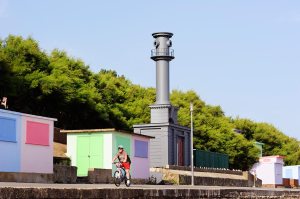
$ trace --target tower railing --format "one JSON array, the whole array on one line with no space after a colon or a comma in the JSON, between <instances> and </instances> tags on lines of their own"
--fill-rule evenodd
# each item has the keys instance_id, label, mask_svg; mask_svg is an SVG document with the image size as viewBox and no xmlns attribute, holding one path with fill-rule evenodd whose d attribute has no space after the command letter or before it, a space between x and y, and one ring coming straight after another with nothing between
<instances>
[{"instance_id":1,"label":"tower railing","mask_svg":"<svg viewBox=\"0 0 300 199\"><path fill-rule=\"evenodd\" d=\"M151 52L151 57L160 56L169 56L174 57L174 51L175 50L166 48L164 49L152 49Z\"/></svg>"}]
</instances>

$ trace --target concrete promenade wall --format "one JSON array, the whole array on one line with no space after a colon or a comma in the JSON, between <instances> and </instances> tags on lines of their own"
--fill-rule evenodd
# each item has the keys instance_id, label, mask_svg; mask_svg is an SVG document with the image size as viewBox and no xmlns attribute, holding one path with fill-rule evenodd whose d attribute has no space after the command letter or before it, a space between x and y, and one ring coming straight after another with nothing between
<instances>
[{"instance_id":1,"label":"concrete promenade wall","mask_svg":"<svg viewBox=\"0 0 300 199\"><path fill-rule=\"evenodd\" d=\"M54 170L53 174L39 173L35 173L15 172L0 172L0 182L13 182L34 183L76 183L77 175L77 169L76 167L60 165L54 165Z\"/></svg>"},{"instance_id":2,"label":"concrete promenade wall","mask_svg":"<svg viewBox=\"0 0 300 199\"><path fill-rule=\"evenodd\" d=\"M265 198L280 199L284 198L291 199L300 197L300 190L283 189L279 190L272 189L270 190L266 189L228 188L212 188L214 189L203 187L196 188L182 187L181 188L175 187L163 187L157 186L157 188L152 187L138 188L117 188L113 187L107 188L75 188L70 187L66 188L63 187L59 188L44 187L40 188L24 188L4 187L0 188L0 199L9 199L16 198L31 199L62 198L71 199L82 198L86 199L95 198L107 198L111 199L118 198L135 198L139 199L146 198L156 199L161 198L192 198L233 199Z\"/></svg>"},{"instance_id":3,"label":"concrete promenade wall","mask_svg":"<svg viewBox=\"0 0 300 199\"><path fill-rule=\"evenodd\" d=\"M0 172L0 182L17 182L36 183L52 183L53 181L53 174L35 173L31 173L13 172Z\"/></svg>"},{"instance_id":4,"label":"concrete promenade wall","mask_svg":"<svg viewBox=\"0 0 300 199\"><path fill-rule=\"evenodd\" d=\"M219 172L212 172L214 171L206 172L201 172L197 171L193 174L195 175L194 179L196 185L209 186L226 186L247 187L261 187L263 182L259 179L254 180L254 176L248 172L232 171L228 170L229 172L224 171L220 170ZM186 169L181 170L177 170L161 168L151 168L151 173L157 180L159 182L162 180L167 183L170 183L180 185L187 185L191 184L191 172ZM174 167L169 167L172 168Z\"/></svg>"},{"instance_id":5,"label":"concrete promenade wall","mask_svg":"<svg viewBox=\"0 0 300 199\"><path fill-rule=\"evenodd\" d=\"M88 178L87 176L88 182L89 183L108 183L113 182L112 179L112 170L110 169L90 169L88 172Z\"/></svg>"},{"instance_id":6,"label":"concrete promenade wall","mask_svg":"<svg viewBox=\"0 0 300 199\"><path fill-rule=\"evenodd\" d=\"M194 181L195 185L214 186L226 186L243 187L248 187L248 180L238 179L221 178L203 177L194 177ZM191 176L181 175L179 175L179 184L182 185L190 185L191 183Z\"/></svg>"},{"instance_id":7,"label":"concrete promenade wall","mask_svg":"<svg viewBox=\"0 0 300 199\"><path fill-rule=\"evenodd\" d=\"M194 170L195 172L199 172L214 173L233 174L231 175L243 175L243 171L239 170L220 169L216 168L208 168L200 167L202 168L195 167ZM173 170L190 171L192 167L186 166L169 165L165 168Z\"/></svg>"}]
</instances>

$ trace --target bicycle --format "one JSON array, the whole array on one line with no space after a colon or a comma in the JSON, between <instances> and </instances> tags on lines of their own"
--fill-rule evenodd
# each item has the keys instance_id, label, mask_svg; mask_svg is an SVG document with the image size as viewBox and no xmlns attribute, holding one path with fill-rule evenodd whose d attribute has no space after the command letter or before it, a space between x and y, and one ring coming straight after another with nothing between
<instances>
[{"instance_id":1,"label":"bicycle","mask_svg":"<svg viewBox=\"0 0 300 199\"><path fill-rule=\"evenodd\" d=\"M113 177L114 179L114 183L118 188L122 182L123 180L128 188L131 184L131 177L129 174L129 182L128 184L128 180L126 176L126 172L124 168L123 166L122 168L122 163L118 162L114 162L113 164L115 164L117 169L114 173Z\"/></svg>"}]
</instances>

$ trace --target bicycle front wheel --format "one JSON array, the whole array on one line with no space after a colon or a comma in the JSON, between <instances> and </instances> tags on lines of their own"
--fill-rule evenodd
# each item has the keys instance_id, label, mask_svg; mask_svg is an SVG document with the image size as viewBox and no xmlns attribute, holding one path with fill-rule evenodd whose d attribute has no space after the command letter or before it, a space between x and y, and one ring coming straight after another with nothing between
<instances>
[{"instance_id":1,"label":"bicycle front wheel","mask_svg":"<svg viewBox=\"0 0 300 199\"><path fill-rule=\"evenodd\" d=\"M114 175L114 183L118 188L120 186L121 182L121 175L122 175L119 171L115 171L113 177Z\"/></svg>"}]
</instances>

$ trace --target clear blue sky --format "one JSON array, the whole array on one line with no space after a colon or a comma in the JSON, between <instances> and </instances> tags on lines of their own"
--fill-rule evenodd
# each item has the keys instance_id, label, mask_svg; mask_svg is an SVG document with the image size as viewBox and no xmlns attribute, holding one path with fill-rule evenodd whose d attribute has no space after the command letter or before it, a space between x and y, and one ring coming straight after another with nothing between
<instances>
[{"instance_id":1,"label":"clear blue sky","mask_svg":"<svg viewBox=\"0 0 300 199\"><path fill-rule=\"evenodd\" d=\"M72 56L84 60L90 67L95 72L103 68L116 70L119 74L123 74L134 83L144 86L155 86L155 63L149 59L153 41L151 33L159 31L168 31L174 33L173 44L176 59L171 62L171 89L194 90L209 104L220 105L228 116L248 118L258 122L262 121L271 123L288 135L300 138L300 31L300 1L295 0L269 1L254 0L250 1L198 1L155 0L149 1L87 1L63 0L34 1L0 0L0 37L4 38L10 34L20 35L24 37L31 36L39 41L41 47L48 52L56 48L67 51Z\"/></svg>"}]
</instances>

